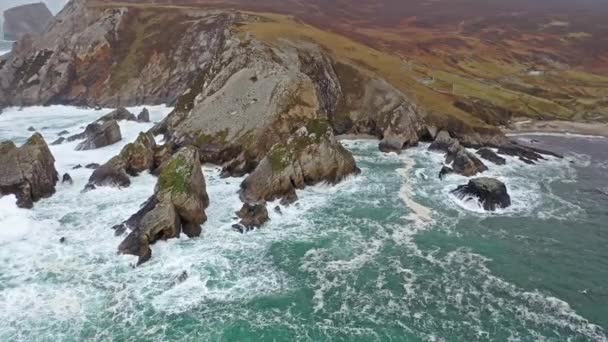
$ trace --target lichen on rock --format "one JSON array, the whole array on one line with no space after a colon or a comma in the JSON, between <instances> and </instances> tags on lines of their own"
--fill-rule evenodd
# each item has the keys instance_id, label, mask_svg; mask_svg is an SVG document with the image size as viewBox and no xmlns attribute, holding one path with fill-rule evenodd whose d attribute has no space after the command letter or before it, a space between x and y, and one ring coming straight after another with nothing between
<instances>
[{"instance_id":1,"label":"lichen on rock","mask_svg":"<svg viewBox=\"0 0 608 342\"><path fill-rule=\"evenodd\" d=\"M205 210L209 204L209 199L206 190L205 182L200 163L200 157L196 148L190 147L184 147L177 152L167 164L163 166L155 190L155 194L142 205L142 209L120 225L114 228L120 232L127 229L132 230L119 247L119 251L124 254L131 254L139 257L138 264L148 261L151 256L150 245L157 241L178 237L182 232L191 237L199 236L203 230L199 227L207 220Z\"/></svg>"}]
</instances>

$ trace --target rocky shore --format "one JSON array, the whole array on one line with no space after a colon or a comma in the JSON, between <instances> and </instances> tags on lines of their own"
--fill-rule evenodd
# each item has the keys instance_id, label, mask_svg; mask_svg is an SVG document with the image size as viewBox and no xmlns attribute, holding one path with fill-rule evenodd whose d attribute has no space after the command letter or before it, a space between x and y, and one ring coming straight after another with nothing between
<instances>
[{"instance_id":1,"label":"rocky shore","mask_svg":"<svg viewBox=\"0 0 608 342\"><path fill-rule=\"evenodd\" d=\"M516 145L496 127L470 117L445 115L424 107L413 97L368 68L329 54L324 46L307 41L278 40L271 43L234 30L241 24L261 20L259 16L234 11L198 10L188 12L176 10L167 18L177 25L168 32L150 22L151 15L166 15L131 7L102 9L88 6L85 0L71 0L42 38L22 38L10 55L0 60L0 106L44 105L58 103L96 107L102 105L120 108L100 117L81 133L68 137L66 141L83 140L76 150L96 149L116 143L122 139L118 121L148 122L150 114L145 110L136 116L120 106L140 104L173 103L175 108L168 116L93 171L84 190L93 192L99 186L128 187L132 178L146 171L158 176L155 194L129 219L114 228L119 235L131 231L119 247L120 253L138 256L140 265L151 258L150 244L185 234L191 237L200 237L209 201L200 164L209 163L222 166L222 177L245 177L238 195L244 204L234 228L242 232L262 227L268 219L266 202L278 200L285 206L298 201L297 191L318 183L336 184L360 171L353 157L335 136L363 135L377 139L380 153L399 153L422 142L431 143L429 150L446 155L440 178L456 173L468 177L478 176L489 169L484 161L498 165L506 163L500 155L509 155L531 164L543 161L549 152ZM7 162L0 176L2 193L16 193L22 206L31 207L31 202L52 194L58 176L52 165L53 158L40 135L36 135L21 150L8 143L2 145L14 162ZM24 165L21 155L35 156L33 170L17 170L12 165ZM137 43L137 29L159 40L148 44ZM469 185L467 193L483 197L489 196Z\"/></svg>"}]
</instances>

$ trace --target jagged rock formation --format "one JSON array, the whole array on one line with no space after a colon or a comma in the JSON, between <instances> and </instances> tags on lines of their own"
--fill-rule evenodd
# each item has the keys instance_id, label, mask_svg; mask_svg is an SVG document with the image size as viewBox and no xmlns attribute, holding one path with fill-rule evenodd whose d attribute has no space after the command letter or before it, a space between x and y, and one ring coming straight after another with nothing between
<instances>
[{"instance_id":1,"label":"jagged rock formation","mask_svg":"<svg viewBox=\"0 0 608 342\"><path fill-rule=\"evenodd\" d=\"M142 207L139 211L121 225L114 227L119 233L130 228L130 233L119 246L119 251L124 254L139 256L138 265L148 261L151 255L150 245L157 241L178 237L182 232L190 237L199 237L202 231L201 226L207 219L204 210L209 206L209 199L206 192L205 180L201 169L200 158L197 148L185 147L178 151L162 169L155 189L155 193Z\"/></svg>"},{"instance_id":2,"label":"jagged rock formation","mask_svg":"<svg viewBox=\"0 0 608 342\"><path fill-rule=\"evenodd\" d=\"M506 160L498 155L492 150L488 148L484 148L480 149L476 152L480 157L493 163L497 165L504 165L506 164Z\"/></svg>"},{"instance_id":3,"label":"jagged rock formation","mask_svg":"<svg viewBox=\"0 0 608 342\"><path fill-rule=\"evenodd\" d=\"M71 0L59 14L42 37L21 40L14 48L12 53L0 62L0 107L11 106L62 104L114 107L144 104L172 103L192 84L200 70L208 67L212 59L218 56L227 41L228 29L237 16L228 12L198 11L192 15L185 11L167 11L163 9L147 9L95 6L84 0Z\"/></svg>"},{"instance_id":4,"label":"jagged rock formation","mask_svg":"<svg viewBox=\"0 0 608 342\"><path fill-rule=\"evenodd\" d=\"M468 151L454 138L450 137L449 133L445 131L440 131L434 142L429 146L429 150L446 152L446 163L453 165L450 169L444 169L440 174L440 178L449 173L454 172L469 177L488 170L484 163L480 160L472 153Z\"/></svg>"},{"instance_id":5,"label":"jagged rock formation","mask_svg":"<svg viewBox=\"0 0 608 342\"><path fill-rule=\"evenodd\" d=\"M78 135L79 137L84 135L84 141L77 145L76 150L81 151L96 149L111 145L118 142L122 139L120 128L115 120L111 120L103 123L94 123L87 126L84 132ZM71 136L68 140L77 138L75 136Z\"/></svg>"},{"instance_id":6,"label":"jagged rock formation","mask_svg":"<svg viewBox=\"0 0 608 342\"><path fill-rule=\"evenodd\" d=\"M486 211L494 211L498 208L508 208L511 204L511 200L504 183L492 178L477 178L469 181L468 184L460 186L452 192L454 195L463 200L474 198L478 200Z\"/></svg>"},{"instance_id":7,"label":"jagged rock formation","mask_svg":"<svg viewBox=\"0 0 608 342\"><path fill-rule=\"evenodd\" d=\"M3 25L4 39L7 40L14 41L20 39L27 34L40 34L44 32L53 19L53 15L43 2L35 3L14 7L4 11L4 21Z\"/></svg>"},{"instance_id":8,"label":"jagged rock formation","mask_svg":"<svg viewBox=\"0 0 608 342\"><path fill-rule=\"evenodd\" d=\"M160 162L155 160L155 155L160 148L157 146L153 136L148 133L140 133L137 139L132 143L127 144L121 151L119 155L114 157L103 165L95 169L89 179L86 189L93 189L98 186L109 186L128 187L130 184L129 176L135 176L147 170L152 171L160 166Z\"/></svg>"},{"instance_id":9,"label":"jagged rock formation","mask_svg":"<svg viewBox=\"0 0 608 342\"><path fill-rule=\"evenodd\" d=\"M138 121L137 117L125 108L121 107L117 109L105 115L104 115L97 120L98 123L102 123L114 120L115 121L121 121L125 120L130 121Z\"/></svg>"},{"instance_id":10,"label":"jagged rock formation","mask_svg":"<svg viewBox=\"0 0 608 342\"><path fill-rule=\"evenodd\" d=\"M295 132L291 138L284 143L279 143L274 146L251 174L241 183L240 197L244 203L262 203L280 198L292 203L297 198L296 189L301 189L307 185L312 185L322 182L334 184L350 175L360 173L351 154L336 140L328 123L322 120L315 120Z\"/></svg>"},{"instance_id":11,"label":"jagged rock formation","mask_svg":"<svg viewBox=\"0 0 608 342\"><path fill-rule=\"evenodd\" d=\"M43 198L49 197L55 193L55 186L59 178L54 165L55 160L42 136L36 132L22 147L16 147L11 141L0 143L0 195L14 194L17 199L17 205L22 208L33 208L33 203Z\"/></svg>"}]
</instances>

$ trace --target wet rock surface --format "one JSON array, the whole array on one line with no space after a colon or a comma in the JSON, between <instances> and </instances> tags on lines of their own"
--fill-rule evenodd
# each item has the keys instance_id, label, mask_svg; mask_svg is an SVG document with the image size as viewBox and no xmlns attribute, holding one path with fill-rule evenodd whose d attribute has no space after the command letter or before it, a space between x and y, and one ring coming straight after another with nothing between
<instances>
[{"instance_id":1,"label":"wet rock surface","mask_svg":"<svg viewBox=\"0 0 608 342\"><path fill-rule=\"evenodd\" d=\"M500 208L508 208L511 204L511 200L506 188L505 184L496 179L483 177L470 180L468 184L460 186L451 192L461 200L468 200L471 198L478 199L485 211L494 211Z\"/></svg>"},{"instance_id":2,"label":"wet rock surface","mask_svg":"<svg viewBox=\"0 0 608 342\"><path fill-rule=\"evenodd\" d=\"M328 123L322 120L315 120L300 129L285 143L276 144L250 175L241 183L240 197L243 202L252 204L279 199L296 199L296 189L301 189L308 185L313 185L323 181L334 185L346 177L360 172L351 154L336 140Z\"/></svg>"},{"instance_id":3,"label":"wet rock surface","mask_svg":"<svg viewBox=\"0 0 608 342\"><path fill-rule=\"evenodd\" d=\"M13 194L17 197L17 205L21 208L32 208L35 202L43 198L49 197L55 193L55 186L59 179L57 171L54 166L55 160L42 136L38 133L34 133L23 146L17 148L13 142L4 142L0 144L0 195Z\"/></svg>"},{"instance_id":4,"label":"wet rock surface","mask_svg":"<svg viewBox=\"0 0 608 342\"><path fill-rule=\"evenodd\" d=\"M245 203L241 209L236 213L237 217L241 219L239 223L233 226L234 229L242 233L255 229L255 228L259 228L269 221L268 211L265 203L263 204L251 204Z\"/></svg>"},{"instance_id":5,"label":"wet rock surface","mask_svg":"<svg viewBox=\"0 0 608 342\"><path fill-rule=\"evenodd\" d=\"M118 142L122 139L120 128L115 120L111 120L101 124L95 123L88 125L84 132L78 135L67 138L74 140L84 136L85 141L84 141L77 145L76 150L81 151L96 149L111 145Z\"/></svg>"},{"instance_id":6,"label":"wet rock surface","mask_svg":"<svg viewBox=\"0 0 608 342\"><path fill-rule=\"evenodd\" d=\"M179 150L163 168L161 172L155 189L155 193L149 200L145 202L140 210L126 221L113 228L118 232L130 230L129 234L120 245L118 249L120 253L138 256L138 266L150 259L152 251L149 246L159 240L165 240L178 237L182 232L191 237L199 237L202 231L201 226L207 219L205 211L209 204L209 200L206 190L204 176L201 169L199 152L193 147L186 147Z\"/></svg>"}]
</instances>

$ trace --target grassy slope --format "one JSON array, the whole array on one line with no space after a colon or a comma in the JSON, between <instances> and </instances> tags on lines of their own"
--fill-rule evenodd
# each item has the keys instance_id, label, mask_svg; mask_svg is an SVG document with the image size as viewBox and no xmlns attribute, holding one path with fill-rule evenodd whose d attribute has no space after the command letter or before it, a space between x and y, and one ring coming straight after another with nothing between
<instances>
[{"instance_id":1,"label":"grassy slope","mask_svg":"<svg viewBox=\"0 0 608 342\"><path fill-rule=\"evenodd\" d=\"M501 113L549 119L608 121L608 76L603 75L608 61L604 50L593 46L593 40L598 41L598 33L589 31L595 26L576 23L565 25L565 21L544 17L509 19L505 22L485 20L454 23L448 20L421 26L420 19L405 18L400 21L381 26L382 20L372 16L365 22L361 18L337 17L333 20L320 19L297 12L295 16L255 12L269 20L247 23L234 29L252 33L257 37L270 43L283 39L313 41L321 45L338 61L352 65L383 78L407 94L430 112L455 117L472 125L483 126L479 113L467 113L453 105L458 100L480 101ZM128 6L162 8L167 11L196 7L229 7L249 9L256 4L243 4L238 0L208 0L192 1L182 0L167 4L132 4ZM102 2L103 6L125 6L122 2ZM277 8L277 12L286 12L292 9ZM321 8L317 3L320 12L334 9Z\"/></svg>"}]
</instances>

